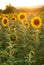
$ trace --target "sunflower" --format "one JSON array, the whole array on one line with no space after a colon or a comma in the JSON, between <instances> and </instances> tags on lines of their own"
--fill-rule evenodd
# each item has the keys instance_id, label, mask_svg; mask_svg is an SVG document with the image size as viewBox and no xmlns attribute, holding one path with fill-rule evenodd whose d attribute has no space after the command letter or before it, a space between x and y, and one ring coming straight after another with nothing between
<instances>
[{"instance_id":1,"label":"sunflower","mask_svg":"<svg viewBox=\"0 0 44 65\"><path fill-rule=\"evenodd\" d=\"M25 28L29 28L29 26L30 26L28 22L25 22L24 25Z\"/></svg>"},{"instance_id":2,"label":"sunflower","mask_svg":"<svg viewBox=\"0 0 44 65\"><path fill-rule=\"evenodd\" d=\"M7 26L8 22L8 18L4 17L2 20L2 24L5 28Z\"/></svg>"},{"instance_id":3,"label":"sunflower","mask_svg":"<svg viewBox=\"0 0 44 65\"><path fill-rule=\"evenodd\" d=\"M2 16L0 16L0 19L2 19Z\"/></svg>"},{"instance_id":4,"label":"sunflower","mask_svg":"<svg viewBox=\"0 0 44 65\"><path fill-rule=\"evenodd\" d=\"M32 17L31 24L34 28L40 28L42 23L41 19L38 17L34 17L33 19Z\"/></svg>"},{"instance_id":5,"label":"sunflower","mask_svg":"<svg viewBox=\"0 0 44 65\"><path fill-rule=\"evenodd\" d=\"M9 18L9 14L5 14L5 17Z\"/></svg>"},{"instance_id":6,"label":"sunflower","mask_svg":"<svg viewBox=\"0 0 44 65\"><path fill-rule=\"evenodd\" d=\"M0 15L0 19L4 18L3 17L1 13Z\"/></svg>"},{"instance_id":7,"label":"sunflower","mask_svg":"<svg viewBox=\"0 0 44 65\"><path fill-rule=\"evenodd\" d=\"M36 53L34 51L30 51L32 55Z\"/></svg>"},{"instance_id":8,"label":"sunflower","mask_svg":"<svg viewBox=\"0 0 44 65\"><path fill-rule=\"evenodd\" d=\"M3 17L5 17L9 18L10 16L10 14L3 14Z\"/></svg>"},{"instance_id":9,"label":"sunflower","mask_svg":"<svg viewBox=\"0 0 44 65\"><path fill-rule=\"evenodd\" d=\"M13 35L10 36L10 38L13 42L14 41L18 40L18 37L17 36L13 34Z\"/></svg>"},{"instance_id":10,"label":"sunflower","mask_svg":"<svg viewBox=\"0 0 44 65\"><path fill-rule=\"evenodd\" d=\"M26 13L21 12L18 16L18 20L22 22L26 20L26 17L27 19Z\"/></svg>"},{"instance_id":11,"label":"sunflower","mask_svg":"<svg viewBox=\"0 0 44 65\"><path fill-rule=\"evenodd\" d=\"M14 16L12 16L12 21L16 21L16 17Z\"/></svg>"},{"instance_id":12,"label":"sunflower","mask_svg":"<svg viewBox=\"0 0 44 65\"><path fill-rule=\"evenodd\" d=\"M16 13L13 13L12 16L16 16Z\"/></svg>"}]
</instances>

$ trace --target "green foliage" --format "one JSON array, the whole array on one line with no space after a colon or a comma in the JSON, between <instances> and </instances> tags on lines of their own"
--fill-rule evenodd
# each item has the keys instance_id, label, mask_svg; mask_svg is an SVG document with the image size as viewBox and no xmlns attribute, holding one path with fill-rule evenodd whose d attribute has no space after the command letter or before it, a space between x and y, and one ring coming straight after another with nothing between
<instances>
[{"instance_id":1,"label":"green foliage","mask_svg":"<svg viewBox=\"0 0 44 65\"><path fill-rule=\"evenodd\" d=\"M10 13L9 24L7 27L3 27L1 23L0 28L1 26L0 31L0 65L40 65L44 64L44 15L43 17L41 13L41 15L39 13L40 18L41 17L43 25L42 23L42 25L40 29L39 30L38 28L39 32L35 31L37 30L32 27L31 26L31 24L30 27L30 28L26 29L26 27L25 29L23 25L25 24L23 24L18 21L17 21L13 23L14 22L10 19L12 18ZM30 19L31 21L32 17L31 15L29 21L28 19L29 25L30 23ZM3 20L0 20L0 24L2 21ZM6 8L7 9L8 9L8 7ZM8 11L10 10L7 10L7 12ZM14 30L15 28L15 32ZM38 33L38 36L37 35ZM38 38L38 41L37 39Z\"/></svg>"}]
</instances>

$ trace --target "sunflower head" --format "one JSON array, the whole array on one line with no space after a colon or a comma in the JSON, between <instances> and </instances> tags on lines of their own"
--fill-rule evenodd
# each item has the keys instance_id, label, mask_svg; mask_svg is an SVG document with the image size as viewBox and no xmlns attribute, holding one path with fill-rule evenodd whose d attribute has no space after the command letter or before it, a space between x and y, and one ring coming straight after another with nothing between
<instances>
[{"instance_id":1,"label":"sunflower head","mask_svg":"<svg viewBox=\"0 0 44 65\"><path fill-rule=\"evenodd\" d=\"M26 13L21 12L18 16L18 20L22 22L26 20L26 17L27 19Z\"/></svg>"},{"instance_id":2,"label":"sunflower head","mask_svg":"<svg viewBox=\"0 0 44 65\"><path fill-rule=\"evenodd\" d=\"M16 17L14 16L12 16L12 21L16 21Z\"/></svg>"},{"instance_id":3,"label":"sunflower head","mask_svg":"<svg viewBox=\"0 0 44 65\"><path fill-rule=\"evenodd\" d=\"M2 16L0 16L0 19L2 19Z\"/></svg>"},{"instance_id":4,"label":"sunflower head","mask_svg":"<svg viewBox=\"0 0 44 65\"><path fill-rule=\"evenodd\" d=\"M1 13L0 15L0 19L4 18L3 17Z\"/></svg>"},{"instance_id":5,"label":"sunflower head","mask_svg":"<svg viewBox=\"0 0 44 65\"><path fill-rule=\"evenodd\" d=\"M6 14L5 17L9 18L9 14Z\"/></svg>"},{"instance_id":6,"label":"sunflower head","mask_svg":"<svg viewBox=\"0 0 44 65\"><path fill-rule=\"evenodd\" d=\"M40 28L42 23L41 19L38 17L34 17L33 19L32 17L31 24L34 28Z\"/></svg>"},{"instance_id":7,"label":"sunflower head","mask_svg":"<svg viewBox=\"0 0 44 65\"><path fill-rule=\"evenodd\" d=\"M34 51L30 51L33 56L35 53Z\"/></svg>"},{"instance_id":8,"label":"sunflower head","mask_svg":"<svg viewBox=\"0 0 44 65\"><path fill-rule=\"evenodd\" d=\"M10 38L12 41L16 41L18 39L16 35L11 35Z\"/></svg>"},{"instance_id":9,"label":"sunflower head","mask_svg":"<svg viewBox=\"0 0 44 65\"><path fill-rule=\"evenodd\" d=\"M15 16L16 18L16 13L12 13L14 14L11 16Z\"/></svg>"},{"instance_id":10,"label":"sunflower head","mask_svg":"<svg viewBox=\"0 0 44 65\"><path fill-rule=\"evenodd\" d=\"M8 22L8 18L4 17L2 20L2 24L5 28L7 26Z\"/></svg>"},{"instance_id":11,"label":"sunflower head","mask_svg":"<svg viewBox=\"0 0 44 65\"><path fill-rule=\"evenodd\" d=\"M25 28L29 28L29 23L27 22L25 22L24 25Z\"/></svg>"},{"instance_id":12,"label":"sunflower head","mask_svg":"<svg viewBox=\"0 0 44 65\"><path fill-rule=\"evenodd\" d=\"M10 14L3 14L3 17L10 18Z\"/></svg>"}]
</instances>

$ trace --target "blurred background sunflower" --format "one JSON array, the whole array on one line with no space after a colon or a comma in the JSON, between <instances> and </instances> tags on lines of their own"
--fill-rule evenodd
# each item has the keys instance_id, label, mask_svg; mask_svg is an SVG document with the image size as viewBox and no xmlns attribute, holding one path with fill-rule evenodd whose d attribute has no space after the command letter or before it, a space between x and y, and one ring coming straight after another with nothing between
<instances>
[{"instance_id":1,"label":"blurred background sunflower","mask_svg":"<svg viewBox=\"0 0 44 65\"><path fill-rule=\"evenodd\" d=\"M16 41L18 39L17 35L12 34L10 37L10 38L12 41Z\"/></svg>"},{"instance_id":2,"label":"blurred background sunflower","mask_svg":"<svg viewBox=\"0 0 44 65\"><path fill-rule=\"evenodd\" d=\"M1 20L3 16L1 15L3 14L0 14L0 18Z\"/></svg>"},{"instance_id":3,"label":"blurred background sunflower","mask_svg":"<svg viewBox=\"0 0 44 65\"><path fill-rule=\"evenodd\" d=\"M9 18L9 14L5 14L5 17Z\"/></svg>"},{"instance_id":4,"label":"blurred background sunflower","mask_svg":"<svg viewBox=\"0 0 44 65\"><path fill-rule=\"evenodd\" d=\"M37 17L37 16L33 18L32 17L31 24L34 28L40 28L42 23L42 19L41 21L40 17Z\"/></svg>"},{"instance_id":5,"label":"blurred background sunflower","mask_svg":"<svg viewBox=\"0 0 44 65\"><path fill-rule=\"evenodd\" d=\"M12 16L16 16L16 13L13 13Z\"/></svg>"},{"instance_id":6,"label":"blurred background sunflower","mask_svg":"<svg viewBox=\"0 0 44 65\"><path fill-rule=\"evenodd\" d=\"M3 14L3 18L4 17L10 18L10 14Z\"/></svg>"},{"instance_id":7,"label":"blurred background sunflower","mask_svg":"<svg viewBox=\"0 0 44 65\"><path fill-rule=\"evenodd\" d=\"M20 14L19 12L18 19L19 21L24 22L25 21L27 17L26 13L21 12Z\"/></svg>"},{"instance_id":8,"label":"blurred background sunflower","mask_svg":"<svg viewBox=\"0 0 44 65\"><path fill-rule=\"evenodd\" d=\"M28 22L25 22L24 25L25 28L29 28L29 26L30 26Z\"/></svg>"},{"instance_id":9,"label":"blurred background sunflower","mask_svg":"<svg viewBox=\"0 0 44 65\"><path fill-rule=\"evenodd\" d=\"M2 16L0 16L0 19L2 19Z\"/></svg>"},{"instance_id":10,"label":"blurred background sunflower","mask_svg":"<svg viewBox=\"0 0 44 65\"><path fill-rule=\"evenodd\" d=\"M8 18L7 17L3 17L2 22L2 24L5 28L8 24Z\"/></svg>"},{"instance_id":11,"label":"blurred background sunflower","mask_svg":"<svg viewBox=\"0 0 44 65\"><path fill-rule=\"evenodd\" d=\"M16 21L16 17L14 16L12 16L12 21Z\"/></svg>"}]
</instances>

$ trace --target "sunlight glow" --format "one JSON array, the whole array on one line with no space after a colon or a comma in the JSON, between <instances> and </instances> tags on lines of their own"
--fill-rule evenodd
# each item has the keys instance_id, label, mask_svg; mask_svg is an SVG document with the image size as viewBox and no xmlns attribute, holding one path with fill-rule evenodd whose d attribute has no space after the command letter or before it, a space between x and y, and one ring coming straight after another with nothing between
<instances>
[{"instance_id":1,"label":"sunlight glow","mask_svg":"<svg viewBox=\"0 0 44 65\"><path fill-rule=\"evenodd\" d=\"M16 7L32 7L40 5L44 5L44 0L0 0L0 9L4 9L8 3L9 4L10 4Z\"/></svg>"}]
</instances>

